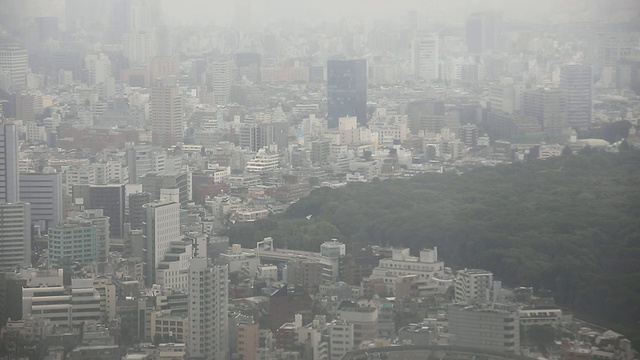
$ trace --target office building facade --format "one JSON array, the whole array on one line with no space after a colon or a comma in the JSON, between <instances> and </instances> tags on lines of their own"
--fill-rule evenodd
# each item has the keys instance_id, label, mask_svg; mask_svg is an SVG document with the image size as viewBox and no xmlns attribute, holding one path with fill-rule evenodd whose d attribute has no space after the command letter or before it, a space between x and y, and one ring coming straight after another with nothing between
<instances>
[{"instance_id":1,"label":"office building facade","mask_svg":"<svg viewBox=\"0 0 640 360\"><path fill-rule=\"evenodd\" d=\"M20 197L22 201L30 203L31 207L31 220L33 224L39 226L42 231L46 231L51 227L56 225L63 220L63 201L62 174L21 173L19 179Z\"/></svg>"},{"instance_id":2,"label":"office building facade","mask_svg":"<svg viewBox=\"0 0 640 360\"><path fill-rule=\"evenodd\" d=\"M329 60L327 64L327 90L328 112L328 128L337 128L340 117L356 116L359 124L363 125L367 123L367 64L365 59L359 59L355 60Z\"/></svg>"},{"instance_id":3,"label":"office building facade","mask_svg":"<svg viewBox=\"0 0 640 360\"><path fill-rule=\"evenodd\" d=\"M0 203L0 269L7 269L18 266L31 265L31 232L30 205L27 203L19 203Z\"/></svg>"}]
</instances>

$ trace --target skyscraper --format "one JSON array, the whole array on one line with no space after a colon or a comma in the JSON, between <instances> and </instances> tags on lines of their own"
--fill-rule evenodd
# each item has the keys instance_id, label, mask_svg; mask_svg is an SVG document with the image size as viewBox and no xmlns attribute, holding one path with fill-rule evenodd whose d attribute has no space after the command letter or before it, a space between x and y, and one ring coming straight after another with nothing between
<instances>
[{"instance_id":1,"label":"skyscraper","mask_svg":"<svg viewBox=\"0 0 640 360\"><path fill-rule=\"evenodd\" d=\"M164 147L169 147L182 140L182 100L177 86L161 83L151 89L150 110L150 122L152 134L152 144Z\"/></svg>"},{"instance_id":2,"label":"skyscraper","mask_svg":"<svg viewBox=\"0 0 640 360\"><path fill-rule=\"evenodd\" d=\"M566 64L561 67L560 84L560 88L563 94L565 102L565 106L566 122L567 126L574 127L580 129L587 129L591 126L593 105L592 103L593 95L593 71L591 65L579 64Z\"/></svg>"},{"instance_id":3,"label":"skyscraper","mask_svg":"<svg viewBox=\"0 0 640 360\"><path fill-rule=\"evenodd\" d=\"M228 316L228 265L222 265L210 264L208 258L195 258L190 261L189 276L189 304L188 311L190 320L189 345L189 358L193 359L222 360L227 359L229 351Z\"/></svg>"},{"instance_id":4,"label":"skyscraper","mask_svg":"<svg viewBox=\"0 0 640 360\"><path fill-rule=\"evenodd\" d=\"M15 124L0 123L0 159L3 159L0 162L0 203L14 203L19 201L19 183L18 154L19 150L18 145L18 136Z\"/></svg>"},{"instance_id":5,"label":"skyscraper","mask_svg":"<svg viewBox=\"0 0 640 360\"><path fill-rule=\"evenodd\" d=\"M439 35L436 33L419 33L414 38L412 42L411 52L412 60L412 65L414 73L414 77L426 80L435 80L439 78Z\"/></svg>"},{"instance_id":6,"label":"skyscraper","mask_svg":"<svg viewBox=\"0 0 640 360\"><path fill-rule=\"evenodd\" d=\"M502 23L502 14L495 12L481 12L477 13L473 13L466 21L466 36L468 53L482 53L491 50L495 50L500 47L500 43Z\"/></svg>"},{"instance_id":7,"label":"skyscraper","mask_svg":"<svg viewBox=\"0 0 640 360\"><path fill-rule=\"evenodd\" d=\"M0 269L4 269L20 265L31 265L31 230L30 207L29 203L23 203L17 202L15 203L0 203Z\"/></svg>"},{"instance_id":8,"label":"skyscraper","mask_svg":"<svg viewBox=\"0 0 640 360\"><path fill-rule=\"evenodd\" d=\"M334 128L338 127L338 121L340 117L356 116L359 124L367 124L367 77L366 60L362 59L355 60L329 60L327 66L327 88L328 110L328 128Z\"/></svg>"}]
</instances>

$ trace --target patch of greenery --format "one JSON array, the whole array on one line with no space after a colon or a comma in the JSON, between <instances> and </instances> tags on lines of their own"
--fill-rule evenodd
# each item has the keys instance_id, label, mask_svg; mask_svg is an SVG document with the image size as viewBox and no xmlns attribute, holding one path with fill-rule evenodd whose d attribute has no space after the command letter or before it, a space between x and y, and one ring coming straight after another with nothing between
<instances>
[{"instance_id":1,"label":"patch of greenery","mask_svg":"<svg viewBox=\"0 0 640 360\"><path fill-rule=\"evenodd\" d=\"M552 291L558 305L572 310L577 316L584 315L629 337L637 347L640 339L640 151L628 150L615 154L590 150L574 155L469 171L461 176L449 174L429 174L413 178L355 184L339 189L320 188L290 207L283 217L231 227L228 234L232 242L252 246L266 236L274 237L277 247L317 251L323 241L336 238L347 243L352 242L409 247L414 251L427 247L437 246L441 257L449 266L482 268L493 271L496 277L509 286L531 286Z\"/></svg>"}]
</instances>

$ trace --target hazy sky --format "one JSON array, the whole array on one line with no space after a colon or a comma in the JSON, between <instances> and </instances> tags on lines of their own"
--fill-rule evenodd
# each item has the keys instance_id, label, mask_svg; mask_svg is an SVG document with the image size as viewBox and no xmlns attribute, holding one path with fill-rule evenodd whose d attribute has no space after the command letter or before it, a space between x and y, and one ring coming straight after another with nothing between
<instances>
[{"instance_id":1,"label":"hazy sky","mask_svg":"<svg viewBox=\"0 0 640 360\"><path fill-rule=\"evenodd\" d=\"M253 22L261 23L285 19L296 18L303 21L320 21L327 18L360 18L366 20L384 17L400 16L410 10L418 10L423 17L434 19L441 22L461 22L470 12L482 10L502 10L508 18L536 20L556 18L561 21L563 17L572 16L581 19L596 17L603 18L625 14L637 14L640 10L640 1L634 0L462 0L251 0L162 0L167 18L178 23L202 23L214 21L218 24L227 25L233 21L237 7L244 13L248 13L246 9L250 9Z\"/></svg>"}]
</instances>

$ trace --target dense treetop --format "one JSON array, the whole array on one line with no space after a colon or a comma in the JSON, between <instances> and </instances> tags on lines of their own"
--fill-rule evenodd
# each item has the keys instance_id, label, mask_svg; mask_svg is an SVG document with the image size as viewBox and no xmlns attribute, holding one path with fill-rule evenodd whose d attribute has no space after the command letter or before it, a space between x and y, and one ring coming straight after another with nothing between
<instances>
[{"instance_id":1,"label":"dense treetop","mask_svg":"<svg viewBox=\"0 0 640 360\"><path fill-rule=\"evenodd\" d=\"M308 197L291 206L284 216L251 224L240 224L229 229L230 240L250 247L266 236L272 236L279 247L317 251L323 241L335 238L348 242L411 247L413 251L428 247L438 246L440 257L453 268L476 267L490 270L508 286L531 286L552 291L558 305L570 309L578 316L612 328L626 335L637 345L640 341L640 206L640 151L627 150L614 154L586 149L576 155L471 170L462 175L432 174L406 179L354 184L338 189L318 188Z\"/></svg>"}]
</instances>

